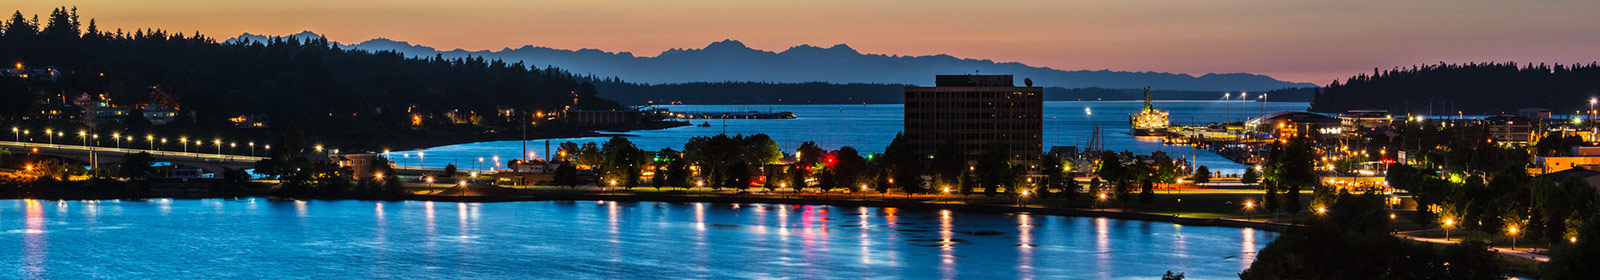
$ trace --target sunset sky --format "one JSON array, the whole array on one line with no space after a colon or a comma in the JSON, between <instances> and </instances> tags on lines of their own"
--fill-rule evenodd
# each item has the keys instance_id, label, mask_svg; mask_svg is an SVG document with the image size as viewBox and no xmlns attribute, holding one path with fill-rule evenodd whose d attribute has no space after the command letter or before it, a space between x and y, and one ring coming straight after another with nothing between
<instances>
[{"instance_id":1,"label":"sunset sky","mask_svg":"<svg viewBox=\"0 0 1600 280\"><path fill-rule=\"evenodd\" d=\"M845 43L864 53L912 55L944 54L1065 69L1178 72L1191 74L1245 72L1270 75L1287 81L1323 83L1374 69L1436 62L1499 61L1574 63L1600 60L1600 0L1491 1L1487 0L1412 1L1382 0L1332 1L1292 0L1255 1L1119 0L999 0L977 1L921 0L830 0L784 1L745 0L421 1L415 0L343 1L86 0L82 1L10 1L8 8L43 16L54 6L77 6L84 19L95 18L103 30L151 27L228 38L244 33L283 35L310 30L347 44L382 37L445 49L497 49L533 45L567 49L592 48L651 57L669 48L698 48L723 39L737 39L755 48L779 51L798 44L828 46Z\"/></svg>"}]
</instances>

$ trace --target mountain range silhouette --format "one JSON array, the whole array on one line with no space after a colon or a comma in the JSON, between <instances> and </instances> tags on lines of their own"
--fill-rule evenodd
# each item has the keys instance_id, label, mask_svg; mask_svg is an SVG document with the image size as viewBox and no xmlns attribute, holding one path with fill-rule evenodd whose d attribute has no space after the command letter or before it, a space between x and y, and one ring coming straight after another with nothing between
<instances>
[{"instance_id":1,"label":"mountain range silhouette","mask_svg":"<svg viewBox=\"0 0 1600 280\"><path fill-rule=\"evenodd\" d=\"M809 82L931 85L935 74L1011 74L1017 79L1030 78L1039 86L1070 88L1142 88L1146 86L1165 90L1221 91L1259 91L1292 87L1311 87L1317 85L1282 81L1265 75L1245 73L1211 73L1198 76L1178 73L1095 70L1064 70L1031 66L1022 63L960 58L948 55L908 56L860 53L844 43L828 47L801 45L776 52L751 48L736 40L717 41L699 49L677 48L666 50L655 56L637 56L629 52L609 52L596 49L567 50L528 45L513 49L468 51L461 49L445 50L384 38L376 38L354 44L340 44L344 47L368 51L393 51L416 57L443 56L447 58L474 56L523 63L534 67L554 66L579 74L590 74L602 77L617 77L630 83L667 84L702 82L746 82L801 83ZM227 41L262 42L273 37L246 33ZM298 40L322 38L318 33L306 31L281 37Z\"/></svg>"}]
</instances>

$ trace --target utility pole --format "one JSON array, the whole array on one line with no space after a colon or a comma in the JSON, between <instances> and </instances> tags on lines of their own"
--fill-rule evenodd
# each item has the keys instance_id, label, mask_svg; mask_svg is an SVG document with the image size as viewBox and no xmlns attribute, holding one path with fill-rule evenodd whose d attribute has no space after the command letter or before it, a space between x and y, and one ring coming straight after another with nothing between
<instances>
[{"instance_id":1,"label":"utility pole","mask_svg":"<svg viewBox=\"0 0 1600 280\"><path fill-rule=\"evenodd\" d=\"M521 139L522 149L522 156L527 156L527 126L529 121L527 115L523 115L524 120L521 124L522 135ZM526 160L532 160L530 159L525 159Z\"/></svg>"}]
</instances>

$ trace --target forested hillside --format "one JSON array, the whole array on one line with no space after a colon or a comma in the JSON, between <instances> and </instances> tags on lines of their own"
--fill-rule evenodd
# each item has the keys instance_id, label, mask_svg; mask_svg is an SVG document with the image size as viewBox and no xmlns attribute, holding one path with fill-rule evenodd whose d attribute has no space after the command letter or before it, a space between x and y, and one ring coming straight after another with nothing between
<instances>
[{"instance_id":1,"label":"forested hillside","mask_svg":"<svg viewBox=\"0 0 1600 280\"><path fill-rule=\"evenodd\" d=\"M1335 81L1314 97L1312 110L1319 112L1337 112L1357 108L1381 108L1397 113L1432 114L1486 114L1515 113L1522 108L1548 108L1559 114L1589 109L1589 100L1600 95L1600 64L1566 65L1527 64L1518 66L1515 62L1495 63L1441 64L1414 66L1408 69L1397 68L1360 74L1343 81Z\"/></svg>"},{"instance_id":2,"label":"forested hillside","mask_svg":"<svg viewBox=\"0 0 1600 280\"><path fill-rule=\"evenodd\" d=\"M0 79L0 120L19 121L36 106L71 103L83 98L131 109L155 103L179 112L172 124L137 133L177 132L192 135L227 135L234 129L229 117L257 114L270 119L273 128L299 128L308 135L356 141L427 132L431 124L452 125L442 120L446 114L484 116L473 124L494 127L498 108L512 108L522 113L558 111L564 109L616 109L617 103L599 98L589 80L555 68L532 69L522 64L479 58L411 58L390 52L369 52L342 48L325 40L294 41L277 38L264 42L221 43L209 36L159 30L101 30L93 19L82 22L74 9L60 8L42 20L15 12L0 31L0 59L14 70ZM54 74L49 77L16 74L30 71ZM421 126L412 121L419 116L426 121Z\"/></svg>"}]
</instances>

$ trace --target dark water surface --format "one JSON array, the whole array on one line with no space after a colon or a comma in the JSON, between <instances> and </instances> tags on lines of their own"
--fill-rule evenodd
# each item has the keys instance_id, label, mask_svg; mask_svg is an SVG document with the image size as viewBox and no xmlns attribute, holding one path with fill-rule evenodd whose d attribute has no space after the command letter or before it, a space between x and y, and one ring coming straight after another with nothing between
<instances>
[{"instance_id":1,"label":"dark water surface","mask_svg":"<svg viewBox=\"0 0 1600 280\"><path fill-rule=\"evenodd\" d=\"M1277 234L1253 229L1183 226L1168 223L1023 214L997 214L887 208L741 204L629 202L554 202L470 203L330 201L273 201L247 198L236 200L64 201L0 200L0 267L11 269L0 278L43 279L256 278L342 279L357 278L553 278L557 279L758 278L916 278L1014 279L1021 278L1117 279L1158 277L1166 270L1187 272L1191 279L1235 278Z\"/></svg>"}]
</instances>

